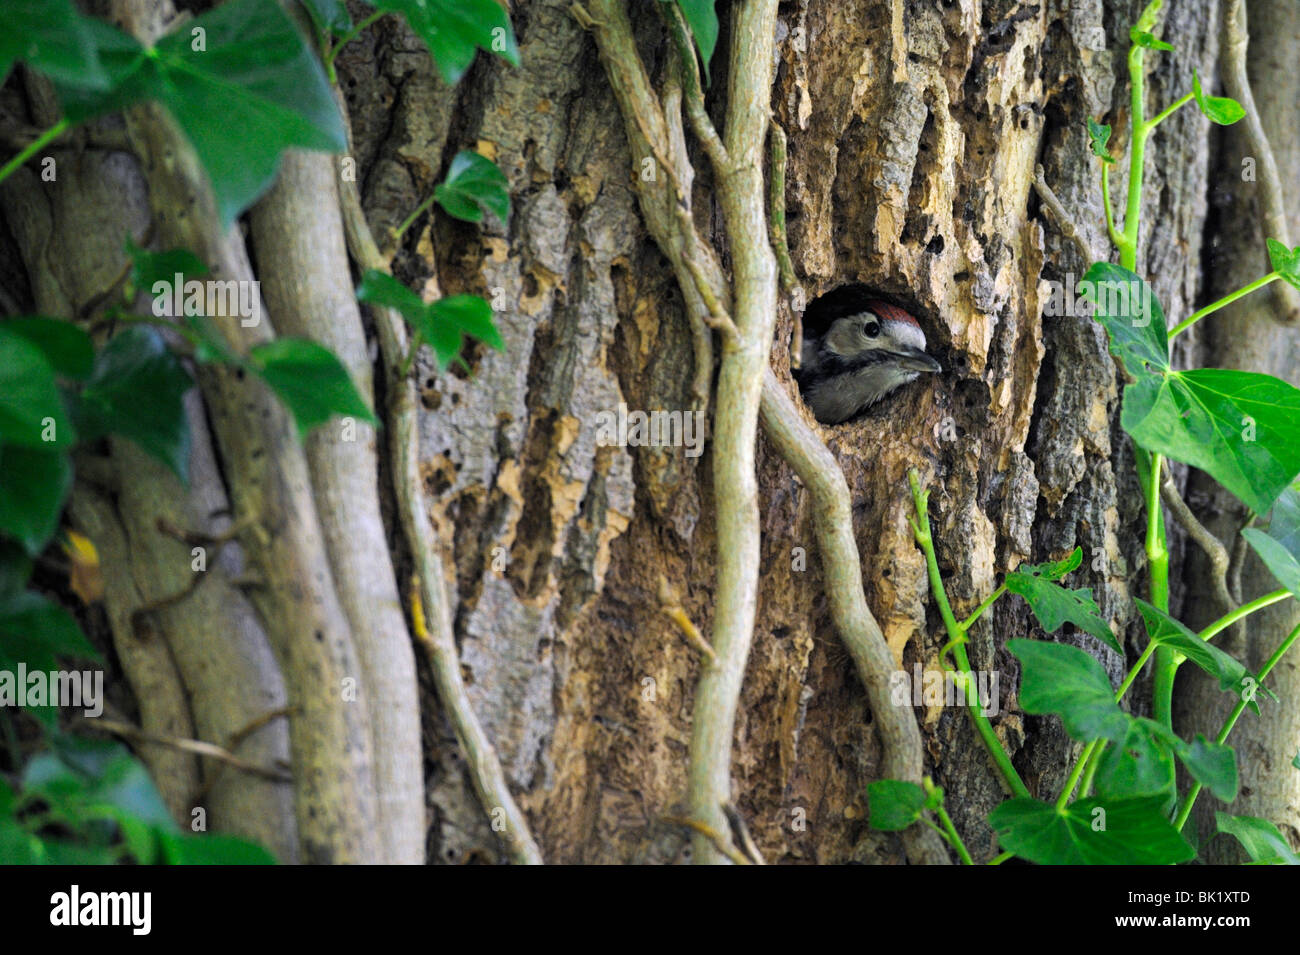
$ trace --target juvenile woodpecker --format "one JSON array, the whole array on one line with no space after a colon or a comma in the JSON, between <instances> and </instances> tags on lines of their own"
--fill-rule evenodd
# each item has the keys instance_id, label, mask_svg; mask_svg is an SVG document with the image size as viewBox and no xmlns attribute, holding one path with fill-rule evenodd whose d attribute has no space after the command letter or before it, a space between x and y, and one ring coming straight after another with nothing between
<instances>
[{"instance_id":1,"label":"juvenile woodpecker","mask_svg":"<svg viewBox=\"0 0 1300 955\"><path fill-rule=\"evenodd\" d=\"M866 300L859 311L835 319L821 336L804 340L802 354L802 366L797 375L803 395L818 420L825 424L836 424L850 419L902 385L915 379L922 373L941 372L941 365L925 351L926 339L916 320L902 308L877 300Z\"/></svg>"}]
</instances>

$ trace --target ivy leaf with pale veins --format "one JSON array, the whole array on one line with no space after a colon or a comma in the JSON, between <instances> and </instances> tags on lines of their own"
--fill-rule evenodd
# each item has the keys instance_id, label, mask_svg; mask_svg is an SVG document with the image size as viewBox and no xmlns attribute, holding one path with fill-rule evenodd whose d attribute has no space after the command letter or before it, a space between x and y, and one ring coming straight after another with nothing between
<instances>
[{"instance_id":1,"label":"ivy leaf with pale veins","mask_svg":"<svg viewBox=\"0 0 1300 955\"><path fill-rule=\"evenodd\" d=\"M1100 663L1086 652L1070 645L1031 640L1014 639L1007 642L1007 648L1022 664L1020 703L1025 712L1033 714L1055 713L1060 716L1067 732L1074 739L1085 742L1100 738L1122 740L1127 733L1131 717L1118 707L1110 681Z\"/></svg>"},{"instance_id":2,"label":"ivy leaf with pale veins","mask_svg":"<svg viewBox=\"0 0 1300 955\"><path fill-rule=\"evenodd\" d=\"M1070 557L1061 562L1038 565L1023 565L1005 577L1005 585L1009 591L1020 595L1025 599L1042 627L1048 632L1055 632L1068 622L1095 636L1116 652L1123 653L1108 623L1102 617L1089 588L1074 590L1067 589L1054 582L1080 566L1082 550L1077 547Z\"/></svg>"},{"instance_id":3,"label":"ivy leaf with pale veins","mask_svg":"<svg viewBox=\"0 0 1300 955\"><path fill-rule=\"evenodd\" d=\"M1088 798L1077 800L1059 811L1051 804L1028 798L1016 798L1002 803L990 814L989 821L997 833L999 845L1023 858L1042 865L1164 865L1187 861L1195 857L1195 851L1169 821L1164 812L1165 797L1158 795L1127 799Z\"/></svg>"},{"instance_id":4,"label":"ivy leaf with pale veins","mask_svg":"<svg viewBox=\"0 0 1300 955\"><path fill-rule=\"evenodd\" d=\"M1257 817L1247 816L1234 816L1219 812L1216 816L1217 831L1230 835L1237 839L1254 863L1300 865L1300 859L1285 838L1271 822Z\"/></svg>"},{"instance_id":5,"label":"ivy leaf with pale veins","mask_svg":"<svg viewBox=\"0 0 1300 955\"><path fill-rule=\"evenodd\" d=\"M1169 368L1167 328L1162 306L1146 282L1129 270L1111 263L1097 262L1091 266L1079 284L1080 295L1095 306L1093 316L1107 331L1112 352L1123 364L1130 376L1139 380L1148 375Z\"/></svg>"}]
</instances>

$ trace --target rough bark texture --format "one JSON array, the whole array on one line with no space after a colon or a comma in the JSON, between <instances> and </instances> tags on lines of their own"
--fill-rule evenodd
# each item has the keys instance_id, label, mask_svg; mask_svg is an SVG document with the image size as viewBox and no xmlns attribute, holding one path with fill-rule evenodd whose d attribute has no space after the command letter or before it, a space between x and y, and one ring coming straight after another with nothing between
<instances>
[{"instance_id":1,"label":"rough bark texture","mask_svg":"<svg viewBox=\"0 0 1300 955\"><path fill-rule=\"evenodd\" d=\"M697 458L678 448L600 446L600 413L697 408L695 349L676 279L642 223L631 178L642 173L593 45L564 0L519 0L510 7L523 66L481 57L455 90L439 81L425 50L397 18L385 16L338 57L364 205L375 236L384 236L427 196L458 149L473 148L496 160L511 182L511 220L477 227L428 215L405 236L393 270L412 287L481 294L493 302L506 350L471 349L471 373L438 374L420 358L422 472L431 518L446 548L454 621L468 692L548 862L678 862L690 857L688 831L663 820L682 813L699 656L661 609L657 582L666 577L697 627L711 633L716 558L711 445ZM899 668L934 667L945 638L909 525L908 467L928 483L939 561L960 618L1021 561L1058 559L1080 544L1086 557L1071 586L1088 586L1133 658L1143 644L1131 597L1144 594L1141 505L1104 332L1089 317L1044 315L1053 282L1072 287L1087 267L1031 193L1037 163L1099 259L1107 256L1097 167L1083 130L1088 115L1112 124L1121 146L1128 113L1123 61L1139 4L1090 0L1032 4L1003 0L792 0L778 8L773 114L790 136L787 198L792 259L806 301L848 282L864 282L911 304L945 373L910 384L859 421L820 431L846 472L868 599ZM884 772L874 713L829 620L807 490L761 437L757 469L762 548L758 617L734 733L731 792L768 862L900 862L900 840L867 830L864 787ZM252 602L266 619L310 619L328 637L311 663L317 687L360 672L348 646L358 611L324 562L343 543L318 527L320 448L288 452L284 414L234 381L204 380L214 438L225 467L257 470L262 454L288 454L287 475L253 487L268 500L232 500L237 515L301 501L311 457L317 497L246 557L268 580ZM1141 272L1150 276L1168 315L1183 315L1234 279L1204 280L1221 251L1203 251L1213 145L1205 120L1188 108L1163 125L1151 143ZM999 674L996 727L1031 791L1055 797L1075 751L1056 719L1024 716L1017 705L1018 664L1002 647L1035 627L1022 602L1007 597L972 632L972 666ZM497 861L501 853L420 662L430 860ZM964 713L949 706L916 706L931 773L976 860L993 853L985 815L1003 798L996 775ZM228 277L252 274L238 233L222 244L193 223L162 132L136 128L156 214L182 209L161 232L166 244L190 244ZM1153 58L1149 103L1164 105L1185 91L1192 66L1212 86L1220 0L1173 0L1162 30L1179 51ZM1 196L9 236L38 282L55 282L36 255L80 256L87 214L42 233L27 228L41 213L13 184ZM346 709L320 704L317 726L295 728L295 763L320 733L357 744L351 765L316 770L320 785L369 792L369 748ZM1283 181L1297 182L1292 89L1279 83L1294 36L1277 27L1260 45L1260 68L1276 87L1263 109L1287 147ZM122 664L138 698L191 681L178 642L169 654ZM730 267L708 165L687 136L695 171L692 214ZM661 21L646 4L628 4L649 77L659 84L670 61ZM360 856L374 850L373 805L357 820L328 820ZM74 295L32 282L27 303L65 312L107 281ZM724 105L729 4L721 3L724 36L712 66L711 112ZM780 306L772 366L787 388L791 309ZM252 646L293 658L301 633L257 631ZM1256 33L1283 22L1285 0L1255 0L1250 11ZM1249 755L1296 726L1239 727ZM190 784L196 770L170 754L152 754L153 768ZM146 561L164 560L119 527L103 538ZM1125 663L1095 640L1071 633L1117 678ZM103 503L78 491L75 521L106 520ZM1291 791L1243 799L1276 820ZM1203 363L1233 365L1225 339L1215 338ZM300 706L315 699L304 681L286 692ZM114 596L108 604L118 630L129 603ZM1188 623L1217 614L1188 600ZM1290 374L1282 347L1272 348L1273 370ZM287 787L270 785L258 798L284 801ZM223 607L239 619L249 603L237 596ZM286 691L271 681L257 690L270 701ZM1273 648L1251 639L1252 665ZM148 469L124 454L132 481ZM1260 775L1283 776L1275 753ZM409 555L392 555L403 582ZM291 600L296 579L314 586ZM147 518L120 516L128 530Z\"/></svg>"},{"instance_id":2,"label":"rough bark texture","mask_svg":"<svg viewBox=\"0 0 1300 955\"><path fill-rule=\"evenodd\" d=\"M530 809L548 860L655 861L677 857L685 835L657 823L680 799L697 658L657 607L657 572L675 583L694 622L709 633L713 566L708 462L672 449L596 447L598 411L691 407L691 338L672 275L640 225L628 178L642 168L628 149L603 72L565 2L533 2L514 9L524 66L482 62L455 92L443 89L401 25L386 22L342 59L372 223L394 223L426 193L455 149L475 146L495 157L512 181L513 218L480 234L439 218L432 241L409 240L397 270L417 287L435 268L444 290L502 294L506 353L483 353L471 381L455 375L427 382L424 436L430 490L458 569L458 633L481 713ZM1088 585L1121 630L1129 625L1130 576L1141 570L1138 512L1112 365L1101 330L1085 318L1043 318L1039 281L1086 268L1039 218L1029 183L1037 160L1099 253L1103 250L1097 170L1080 129L1087 114L1122 121L1124 93L1116 81L1135 7L806 2L781 8L774 113L790 133L789 206L793 260L808 300L847 281L864 281L914 302L947 372L936 385L914 384L865 420L826 432L848 475L871 603L901 664L932 664L943 641L907 521L906 467L916 465L936 485L934 523L959 614L1021 560L1059 557L1079 542L1089 558L1074 585ZM866 832L862 789L879 774L880 753L861 688L829 625L816 562L796 559L814 547L808 497L765 445L759 462L764 544L759 620L738 716L732 786L759 845L770 860L896 860L898 843ZM1206 159L1203 127L1162 130L1154 159L1170 172L1152 177L1147 220L1184 259L1163 263L1158 290L1174 312L1193 295ZM1001 671L999 728L1032 786L1053 793L1063 778L1070 746L1052 720L1025 720L1015 708L1015 662L998 647L1027 629L1023 607L1007 602L981 631L972 649L976 667ZM920 709L931 758L975 852L989 850L982 816L1000 799L998 784L963 713ZM1212 7L1179 3L1172 14L1183 52L1156 70L1154 101L1169 97L1172 76L1213 59ZM451 772L431 791L448 859L489 839L463 830L469 793ZM662 79L667 47L657 17L633 8L643 56L654 80ZM716 220L706 161L696 155L695 218L707 231ZM388 122L367 118L391 102Z\"/></svg>"},{"instance_id":3,"label":"rough bark texture","mask_svg":"<svg viewBox=\"0 0 1300 955\"><path fill-rule=\"evenodd\" d=\"M1300 738L1300 710L1287 703L1300 693L1300 673L1293 657L1287 657L1265 682L1283 702L1263 705L1259 718L1247 712L1235 727L1229 741L1237 751L1241 788L1239 799L1229 808L1203 793L1195 811L1202 840L1213 837L1215 810L1268 818L1293 840L1300 838L1300 778L1289 765ZM1260 164L1242 123L1216 137L1211 219L1214 240L1205 254L1208 302L1268 272L1258 179L1249 167ZM1279 165L1293 237L1300 222L1295 205L1300 178L1300 130L1295 111L1300 82L1294 67L1294 53L1300 40L1300 13L1294 5L1267 0L1247 3L1250 28L1248 71L1263 126ZM1276 325L1277 300L1261 293L1234 304L1199 329L1198 349L1202 364L1266 372L1299 385L1300 336L1295 328ZM1240 632L1235 628L1219 638L1221 647L1256 671L1300 620L1295 601L1286 601L1250 617ZM1234 702L1211 681L1181 670L1175 696L1179 729L1184 733L1216 734ZM1235 539L1246 517L1239 502L1198 474L1188 481L1187 497L1205 516L1205 523L1227 542ZM1203 626L1224 612L1210 597L1206 562L1194 553L1185 620L1192 626ZM1278 587L1271 574L1250 552L1241 571L1241 597L1248 601ZM1209 860L1235 865L1245 858L1236 842L1223 836L1209 845Z\"/></svg>"}]
</instances>

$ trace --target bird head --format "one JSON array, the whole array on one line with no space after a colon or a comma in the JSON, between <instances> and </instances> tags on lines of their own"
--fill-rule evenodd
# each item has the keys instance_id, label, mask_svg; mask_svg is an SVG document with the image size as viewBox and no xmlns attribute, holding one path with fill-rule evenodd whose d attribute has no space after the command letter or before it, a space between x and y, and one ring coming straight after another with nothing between
<instances>
[{"instance_id":1,"label":"bird head","mask_svg":"<svg viewBox=\"0 0 1300 955\"><path fill-rule=\"evenodd\" d=\"M921 374L942 371L940 364L926 352L926 338L915 318L904 309L879 300L867 300L854 312L835 318L822 336L806 343L800 382L806 399L820 422L838 423L851 418L900 386L915 379Z\"/></svg>"}]
</instances>

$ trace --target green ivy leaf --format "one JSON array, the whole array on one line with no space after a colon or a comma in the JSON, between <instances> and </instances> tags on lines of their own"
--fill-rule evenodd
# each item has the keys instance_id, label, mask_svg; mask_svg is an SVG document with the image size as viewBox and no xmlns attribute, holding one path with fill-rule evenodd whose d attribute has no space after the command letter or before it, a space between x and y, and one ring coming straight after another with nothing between
<instances>
[{"instance_id":1,"label":"green ivy leaf","mask_svg":"<svg viewBox=\"0 0 1300 955\"><path fill-rule=\"evenodd\" d=\"M336 36L343 36L353 28L353 22L343 0L301 0L318 33L332 33Z\"/></svg>"},{"instance_id":2,"label":"green ivy leaf","mask_svg":"<svg viewBox=\"0 0 1300 955\"><path fill-rule=\"evenodd\" d=\"M1082 562L1082 548L1077 546L1065 559L1054 562L1046 562L1035 565L1022 563L1010 576L1017 575L1043 579L1049 581L1059 581L1079 567Z\"/></svg>"},{"instance_id":3,"label":"green ivy leaf","mask_svg":"<svg viewBox=\"0 0 1300 955\"><path fill-rule=\"evenodd\" d=\"M335 415L351 416L372 424L377 422L342 363L328 348L308 340L286 338L255 346L250 351L249 358L255 371L269 384L292 413L300 438Z\"/></svg>"},{"instance_id":4,"label":"green ivy leaf","mask_svg":"<svg viewBox=\"0 0 1300 955\"><path fill-rule=\"evenodd\" d=\"M78 422L88 440L111 432L128 438L169 468L182 483L188 484L190 433L183 397L193 385L192 379L175 355L168 350L159 332L150 327L137 325L123 330L107 343L97 357L93 374L82 393L77 408Z\"/></svg>"},{"instance_id":5,"label":"green ivy leaf","mask_svg":"<svg viewBox=\"0 0 1300 955\"><path fill-rule=\"evenodd\" d=\"M1300 390L1269 375L1220 369L1171 370L1168 359L1167 335L1163 311L1147 285L1131 271L1106 263L1095 263L1079 285L1083 296L1095 304L1095 316L1109 332L1112 350L1136 381L1125 388L1121 424L1142 448L1203 469L1257 512L1263 513L1300 470Z\"/></svg>"},{"instance_id":6,"label":"green ivy leaf","mask_svg":"<svg viewBox=\"0 0 1300 955\"><path fill-rule=\"evenodd\" d=\"M125 247L132 264L127 286L127 297L132 299L137 291L155 295L155 284L162 282L167 284L166 294L170 295L178 274L182 277L182 282L209 274L209 268L196 254L185 248L176 248L160 252L153 252L140 247L128 236Z\"/></svg>"},{"instance_id":7,"label":"green ivy leaf","mask_svg":"<svg viewBox=\"0 0 1300 955\"><path fill-rule=\"evenodd\" d=\"M30 577L32 569L32 560L25 550L15 542L0 538L0 606L23 591Z\"/></svg>"},{"instance_id":8,"label":"green ivy leaf","mask_svg":"<svg viewBox=\"0 0 1300 955\"><path fill-rule=\"evenodd\" d=\"M1087 129L1090 140L1092 153L1108 164L1112 164L1116 161L1109 154L1107 147L1112 131L1111 126L1098 123L1090 117L1087 120Z\"/></svg>"},{"instance_id":9,"label":"green ivy leaf","mask_svg":"<svg viewBox=\"0 0 1300 955\"><path fill-rule=\"evenodd\" d=\"M68 448L75 440L75 433L66 415L63 399L56 384L54 371L41 349L25 337L7 329L7 323L0 323L0 440L7 444L47 450Z\"/></svg>"},{"instance_id":10,"label":"green ivy leaf","mask_svg":"<svg viewBox=\"0 0 1300 955\"><path fill-rule=\"evenodd\" d=\"M996 831L1000 845L1029 861L1046 865L1163 865L1186 861L1195 857L1195 851L1172 825L1164 813L1164 796L1156 796L1125 799L1081 798L1058 812L1053 805L1028 798L1016 798L1002 803L990 814L989 821Z\"/></svg>"},{"instance_id":11,"label":"green ivy leaf","mask_svg":"<svg viewBox=\"0 0 1300 955\"><path fill-rule=\"evenodd\" d=\"M1233 816L1217 811L1216 816L1217 831L1231 835L1239 841L1254 863L1300 865L1300 859L1274 825L1267 820L1250 816Z\"/></svg>"},{"instance_id":12,"label":"green ivy leaf","mask_svg":"<svg viewBox=\"0 0 1300 955\"><path fill-rule=\"evenodd\" d=\"M1276 239L1268 238L1267 245L1271 264L1273 269L1279 273L1284 280L1300 289L1300 247L1290 250Z\"/></svg>"},{"instance_id":13,"label":"green ivy leaf","mask_svg":"<svg viewBox=\"0 0 1300 955\"><path fill-rule=\"evenodd\" d=\"M435 200L451 215L462 220L476 223L482 221L485 212L491 212L504 223L509 213L508 183L506 177L494 163L475 152L461 151L454 157L445 180L434 189Z\"/></svg>"},{"instance_id":14,"label":"green ivy leaf","mask_svg":"<svg viewBox=\"0 0 1300 955\"><path fill-rule=\"evenodd\" d=\"M497 328L493 324L491 306L482 297L471 295L457 295L439 299L429 305L429 312L433 319L445 323L499 351L504 351L504 343Z\"/></svg>"},{"instance_id":15,"label":"green ivy leaf","mask_svg":"<svg viewBox=\"0 0 1300 955\"><path fill-rule=\"evenodd\" d=\"M81 16L70 0L23 0L0 4L0 86L4 82L14 62L20 60L56 81L86 88L103 89L109 81L98 56L90 31L89 20Z\"/></svg>"},{"instance_id":16,"label":"green ivy leaf","mask_svg":"<svg viewBox=\"0 0 1300 955\"><path fill-rule=\"evenodd\" d=\"M27 832L17 820L9 816L0 815L0 859L4 859L6 865L36 865L43 864L47 858L44 848L39 838Z\"/></svg>"},{"instance_id":17,"label":"green ivy leaf","mask_svg":"<svg viewBox=\"0 0 1300 955\"><path fill-rule=\"evenodd\" d=\"M419 339L428 343L433 350L440 368L444 371L459 355L465 333L499 350L504 350L504 343L492 322L492 311L487 302L477 296L461 295L445 298L426 304L413 292L388 274L375 270L365 272L356 293L359 302L393 308L415 329Z\"/></svg>"},{"instance_id":18,"label":"green ivy leaf","mask_svg":"<svg viewBox=\"0 0 1300 955\"><path fill-rule=\"evenodd\" d=\"M1033 714L1055 713L1061 717L1067 733L1073 738L1085 742L1099 738L1122 740L1128 732L1130 718L1116 703L1110 681L1100 663L1084 651L1070 645L1013 638L1006 646L1022 663L1020 702L1025 712Z\"/></svg>"},{"instance_id":19,"label":"green ivy leaf","mask_svg":"<svg viewBox=\"0 0 1300 955\"><path fill-rule=\"evenodd\" d=\"M1242 535L1281 585L1300 597L1300 561L1284 544L1257 528L1247 528L1242 531Z\"/></svg>"},{"instance_id":20,"label":"green ivy leaf","mask_svg":"<svg viewBox=\"0 0 1300 955\"><path fill-rule=\"evenodd\" d=\"M56 669L58 656L100 662L100 655L86 639L75 619L70 613L41 595L30 590L6 598L0 606L0 669L14 670L19 662L25 662L30 670Z\"/></svg>"},{"instance_id":21,"label":"green ivy leaf","mask_svg":"<svg viewBox=\"0 0 1300 955\"><path fill-rule=\"evenodd\" d=\"M1130 32L1131 40L1136 45L1145 49L1170 52L1174 51L1174 47L1168 43L1158 39L1150 32L1139 30L1135 25Z\"/></svg>"},{"instance_id":22,"label":"green ivy leaf","mask_svg":"<svg viewBox=\"0 0 1300 955\"><path fill-rule=\"evenodd\" d=\"M144 766L117 743L60 735L54 748L33 758L24 772L23 789L39 795L48 804L50 814L75 830L84 830L86 822L108 820L118 824L129 852L142 864L152 864L157 858L157 832L175 833L179 831Z\"/></svg>"},{"instance_id":23,"label":"green ivy leaf","mask_svg":"<svg viewBox=\"0 0 1300 955\"><path fill-rule=\"evenodd\" d=\"M1266 513L1276 498L1300 472L1300 390L1270 375L1225 369L1192 369L1145 376L1125 389L1121 424L1140 446L1204 470L1257 513Z\"/></svg>"},{"instance_id":24,"label":"green ivy leaf","mask_svg":"<svg viewBox=\"0 0 1300 955\"><path fill-rule=\"evenodd\" d=\"M1161 305L1147 283L1130 270L1110 263L1093 263L1078 285L1080 296L1094 305L1094 318L1106 328L1110 339L1112 353L1120 360L1131 376L1138 379L1169 368L1166 320Z\"/></svg>"},{"instance_id":25,"label":"green ivy leaf","mask_svg":"<svg viewBox=\"0 0 1300 955\"><path fill-rule=\"evenodd\" d=\"M676 0L695 40L703 66L706 82L710 80L710 61L715 49L719 33L719 23L715 8L715 0Z\"/></svg>"},{"instance_id":26,"label":"green ivy leaf","mask_svg":"<svg viewBox=\"0 0 1300 955\"><path fill-rule=\"evenodd\" d=\"M233 836L221 834L210 834L168 833L160 833L163 859L167 864L184 865L274 865L276 860L268 851L253 843Z\"/></svg>"},{"instance_id":27,"label":"green ivy leaf","mask_svg":"<svg viewBox=\"0 0 1300 955\"><path fill-rule=\"evenodd\" d=\"M1139 598L1134 598L1144 621L1149 638L1158 644L1177 650L1203 670L1218 680L1222 690L1239 693L1245 688L1255 686L1254 678L1239 661L1205 640L1167 613Z\"/></svg>"},{"instance_id":28,"label":"green ivy leaf","mask_svg":"<svg viewBox=\"0 0 1300 955\"><path fill-rule=\"evenodd\" d=\"M84 380L91 373L94 357L94 348L90 337L81 329L67 320L42 317L21 317L5 320L3 327L25 338L40 350L57 375L76 380Z\"/></svg>"},{"instance_id":29,"label":"green ivy leaf","mask_svg":"<svg viewBox=\"0 0 1300 955\"><path fill-rule=\"evenodd\" d=\"M1293 482L1276 500L1270 513L1267 528L1269 536L1283 544L1292 554L1300 554L1300 482Z\"/></svg>"},{"instance_id":30,"label":"green ivy leaf","mask_svg":"<svg viewBox=\"0 0 1300 955\"><path fill-rule=\"evenodd\" d=\"M518 48L510 20L504 9L494 0L370 0L376 9L396 12L403 16L412 30L423 40L443 78L449 84L457 83L473 61L477 49L497 54L516 67L520 62Z\"/></svg>"},{"instance_id":31,"label":"green ivy leaf","mask_svg":"<svg viewBox=\"0 0 1300 955\"><path fill-rule=\"evenodd\" d=\"M1222 97L1215 97L1204 95L1196 70L1193 74L1193 93L1196 101L1203 114L1215 124L1227 126L1234 124L1244 117L1245 111L1241 104L1234 99Z\"/></svg>"},{"instance_id":32,"label":"green ivy leaf","mask_svg":"<svg viewBox=\"0 0 1300 955\"><path fill-rule=\"evenodd\" d=\"M0 602L0 671L16 674L20 665L25 665L28 672L41 671L49 672L60 668L58 657L64 657L102 662L98 653L86 640L79 626L70 613L35 592L27 591L9 597ZM48 727L57 725L57 708L51 705L35 705L29 702L24 708Z\"/></svg>"},{"instance_id":33,"label":"green ivy leaf","mask_svg":"<svg viewBox=\"0 0 1300 955\"><path fill-rule=\"evenodd\" d=\"M1194 778L1208 789L1220 801L1230 803L1236 798L1239 785L1235 754L1231 747L1224 744L1208 741L1203 734L1198 734L1191 744L1175 737L1174 746L1179 757Z\"/></svg>"},{"instance_id":34,"label":"green ivy leaf","mask_svg":"<svg viewBox=\"0 0 1300 955\"><path fill-rule=\"evenodd\" d=\"M1099 764L1095 780L1096 793L1104 798L1123 798L1158 795L1169 798L1175 796L1175 763L1168 742L1171 733L1160 724L1143 718L1131 719L1124 737L1107 748Z\"/></svg>"},{"instance_id":35,"label":"green ivy leaf","mask_svg":"<svg viewBox=\"0 0 1300 955\"><path fill-rule=\"evenodd\" d=\"M17 541L33 556L41 553L57 529L64 502L72 484L72 469L66 452L14 446L0 446L0 531Z\"/></svg>"},{"instance_id":36,"label":"green ivy leaf","mask_svg":"<svg viewBox=\"0 0 1300 955\"><path fill-rule=\"evenodd\" d=\"M870 828L880 831L901 831L918 821L926 804L926 796L921 786L905 781L887 779L873 782L867 786Z\"/></svg>"},{"instance_id":37,"label":"green ivy leaf","mask_svg":"<svg viewBox=\"0 0 1300 955\"><path fill-rule=\"evenodd\" d=\"M346 136L324 70L280 5L259 0L230 0L161 39L153 50L147 51L132 38L101 22L94 29L96 43L114 85L105 95L91 95L68 87L59 90L67 118L74 123L147 99L159 100L178 121L211 178L221 224L225 228L272 183L282 152L290 147L341 153L346 147Z\"/></svg>"},{"instance_id":38,"label":"green ivy leaf","mask_svg":"<svg viewBox=\"0 0 1300 955\"><path fill-rule=\"evenodd\" d=\"M1020 595L1025 599L1042 627L1048 632L1055 632L1068 622L1093 635L1118 653L1123 652L1107 621L1102 618L1089 588L1069 590L1053 582L1078 567L1081 561L1081 548L1076 547L1070 558L1054 564L1024 565L1006 576L1004 583L1009 591Z\"/></svg>"}]
</instances>

